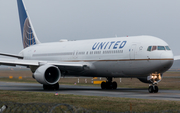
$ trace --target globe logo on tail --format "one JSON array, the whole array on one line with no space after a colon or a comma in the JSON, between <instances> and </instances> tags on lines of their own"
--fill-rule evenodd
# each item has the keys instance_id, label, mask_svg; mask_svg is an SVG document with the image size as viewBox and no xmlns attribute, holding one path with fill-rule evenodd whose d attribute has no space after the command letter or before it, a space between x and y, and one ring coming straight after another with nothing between
<instances>
[{"instance_id":1,"label":"globe logo on tail","mask_svg":"<svg viewBox=\"0 0 180 113\"><path fill-rule=\"evenodd\" d=\"M33 32L33 31L29 22L29 20L27 17L24 23L23 36L23 44L24 48L28 47L32 45L35 45L36 43L35 38Z\"/></svg>"}]
</instances>

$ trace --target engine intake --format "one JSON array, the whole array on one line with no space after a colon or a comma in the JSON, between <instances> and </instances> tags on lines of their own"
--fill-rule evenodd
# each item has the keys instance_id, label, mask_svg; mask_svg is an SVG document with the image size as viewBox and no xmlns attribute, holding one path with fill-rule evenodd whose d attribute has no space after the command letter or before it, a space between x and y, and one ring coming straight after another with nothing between
<instances>
[{"instance_id":1,"label":"engine intake","mask_svg":"<svg viewBox=\"0 0 180 113\"><path fill-rule=\"evenodd\" d=\"M55 84L60 80L61 74L59 69L58 68L58 67L52 65L46 64L42 66L41 66L38 68L37 69L34 74L34 77L37 81L38 82L45 85L51 85Z\"/></svg>"}]
</instances>

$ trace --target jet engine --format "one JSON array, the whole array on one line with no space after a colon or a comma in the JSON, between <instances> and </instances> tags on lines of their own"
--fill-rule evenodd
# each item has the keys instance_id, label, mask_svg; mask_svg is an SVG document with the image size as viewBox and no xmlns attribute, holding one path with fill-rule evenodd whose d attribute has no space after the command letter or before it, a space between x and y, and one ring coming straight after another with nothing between
<instances>
[{"instance_id":1,"label":"jet engine","mask_svg":"<svg viewBox=\"0 0 180 113\"><path fill-rule=\"evenodd\" d=\"M146 77L142 77L138 78L141 82L146 83L157 83L161 81L162 79L162 74L158 73L152 73L152 74Z\"/></svg>"},{"instance_id":2,"label":"jet engine","mask_svg":"<svg viewBox=\"0 0 180 113\"><path fill-rule=\"evenodd\" d=\"M61 75L60 70L59 71L58 67L52 65L46 64L44 65L43 65L38 68L37 69L33 75L34 75L34 77L37 81L38 82L45 85L53 85L57 83L60 79Z\"/></svg>"}]
</instances>

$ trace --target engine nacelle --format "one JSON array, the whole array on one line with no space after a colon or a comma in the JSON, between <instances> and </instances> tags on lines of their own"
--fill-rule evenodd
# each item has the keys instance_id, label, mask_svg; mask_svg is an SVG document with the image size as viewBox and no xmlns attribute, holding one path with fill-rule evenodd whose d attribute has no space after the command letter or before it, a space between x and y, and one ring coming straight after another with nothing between
<instances>
[{"instance_id":1,"label":"engine nacelle","mask_svg":"<svg viewBox=\"0 0 180 113\"><path fill-rule=\"evenodd\" d=\"M38 68L37 69L34 74L34 77L37 81L38 82L45 85L53 85L57 83L60 79L61 75L60 70L59 71L58 67L52 65L46 64L44 65L43 65Z\"/></svg>"},{"instance_id":2,"label":"engine nacelle","mask_svg":"<svg viewBox=\"0 0 180 113\"><path fill-rule=\"evenodd\" d=\"M158 73L152 73L152 74L146 77L137 78L142 82L145 83L159 83L162 79L162 74Z\"/></svg>"}]
</instances>

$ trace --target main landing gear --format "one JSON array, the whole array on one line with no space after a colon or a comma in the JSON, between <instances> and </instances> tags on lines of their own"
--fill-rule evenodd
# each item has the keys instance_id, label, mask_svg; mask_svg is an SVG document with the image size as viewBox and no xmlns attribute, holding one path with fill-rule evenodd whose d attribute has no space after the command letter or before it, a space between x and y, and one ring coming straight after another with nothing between
<instances>
[{"instance_id":1,"label":"main landing gear","mask_svg":"<svg viewBox=\"0 0 180 113\"><path fill-rule=\"evenodd\" d=\"M107 77L107 81L106 82L102 82L101 84L101 88L104 89L117 89L117 82L113 81L115 82L112 82L112 77Z\"/></svg>"},{"instance_id":2,"label":"main landing gear","mask_svg":"<svg viewBox=\"0 0 180 113\"><path fill-rule=\"evenodd\" d=\"M53 85L43 85L43 89L46 90L58 90L59 88L59 83L57 83Z\"/></svg>"}]
</instances>

